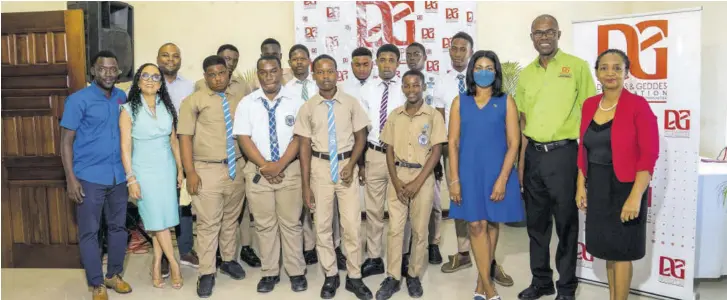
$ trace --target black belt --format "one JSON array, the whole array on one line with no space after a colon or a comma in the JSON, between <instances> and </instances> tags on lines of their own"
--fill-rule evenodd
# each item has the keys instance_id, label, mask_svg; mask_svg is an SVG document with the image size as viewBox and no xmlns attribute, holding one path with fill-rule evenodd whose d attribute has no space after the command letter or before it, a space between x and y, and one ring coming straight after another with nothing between
<instances>
[{"instance_id":1,"label":"black belt","mask_svg":"<svg viewBox=\"0 0 727 300\"><path fill-rule=\"evenodd\" d=\"M416 169L424 167L420 164L416 163L410 163L398 161L396 163L395 161L395 166L403 167L408 168L412 168Z\"/></svg>"},{"instance_id":2,"label":"black belt","mask_svg":"<svg viewBox=\"0 0 727 300\"><path fill-rule=\"evenodd\" d=\"M382 153L386 153L386 148L382 146L377 146L370 142L367 142L367 144L368 148L369 148Z\"/></svg>"},{"instance_id":3,"label":"black belt","mask_svg":"<svg viewBox=\"0 0 727 300\"><path fill-rule=\"evenodd\" d=\"M228 159L226 158L222 160L209 161L205 160L195 160L197 161L207 163L213 163L228 164ZM238 156L240 157L236 157L235 161L239 161L243 156Z\"/></svg>"},{"instance_id":4,"label":"black belt","mask_svg":"<svg viewBox=\"0 0 727 300\"><path fill-rule=\"evenodd\" d=\"M529 143L528 144L533 146L536 151L543 152L548 152L568 145L577 142L574 140L562 140L550 142L547 142L543 143L535 141L530 138L528 138Z\"/></svg>"},{"instance_id":5,"label":"black belt","mask_svg":"<svg viewBox=\"0 0 727 300\"><path fill-rule=\"evenodd\" d=\"M312 151L312 156L315 157L326 160L330 160L330 155L326 153L316 152L318 151ZM351 157L352 151L346 151L348 152L341 153L337 155L339 161L346 159Z\"/></svg>"}]
</instances>

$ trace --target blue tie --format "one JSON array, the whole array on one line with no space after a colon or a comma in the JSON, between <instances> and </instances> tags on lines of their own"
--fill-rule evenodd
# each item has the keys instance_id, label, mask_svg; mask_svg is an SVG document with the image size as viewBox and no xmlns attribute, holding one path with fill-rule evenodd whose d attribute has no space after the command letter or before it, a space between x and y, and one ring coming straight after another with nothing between
<instances>
[{"instance_id":1,"label":"blue tie","mask_svg":"<svg viewBox=\"0 0 727 300\"><path fill-rule=\"evenodd\" d=\"M464 81L464 75L460 74L458 75L457 75L459 91L460 94L464 94L466 91Z\"/></svg>"},{"instance_id":2,"label":"blue tie","mask_svg":"<svg viewBox=\"0 0 727 300\"><path fill-rule=\"evenodd\" d=\"M330 163L331 179L333 183L337 183L339 174L338 173L337 141L336 138L335 120L333 106L335 100L328 100L324 101L328 106L328 139L329 159Z\"/></svg>"},{"instance_id":3,"label":"blue tie","mask_svg":"<svg viewBox=\"0 0 727 300\"><path fill-rule=\"evenodd\" d=\"M261 98L261 102L262 101L265 108L268 112L269 122L269 136L271 155L271 161L276 162L280 159L278 140L277 136L276 123L275 113L276 109L282 100L281 98L275 102L274 106L271 109L267 100Z\"/></svg>"},{"instance_id":4,"label":"blue tie","mask_svg":"<svg viewBox=\"0 0 727 300\"><path fill-rule=\"evenodd\" d=\"M228 101L226 95L223 93L217 93L222 99L222 105L224 114L224 118L226 127L227 154L228 170L229 177L234 180L236 173L236 156L234 148L234 140L232 134L232 130L233 124Z\"/></svg>"}]
</instances>

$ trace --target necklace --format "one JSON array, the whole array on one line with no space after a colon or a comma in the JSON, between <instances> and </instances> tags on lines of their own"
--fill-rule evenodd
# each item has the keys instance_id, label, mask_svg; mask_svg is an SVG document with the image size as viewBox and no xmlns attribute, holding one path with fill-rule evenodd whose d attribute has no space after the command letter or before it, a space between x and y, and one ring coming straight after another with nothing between
<instances>
[{"instance_id":1,"label":"necklace","mask_svg":"<svg viewBox=\"0 0 727 300\"><path fill-rule=\"evenodd\" d=\"M614 109L617 105L619 103L616 103L610 107L608 108L604 108L602 105L603 98L601 98L601 100L599 102L599 109L603 111L610 111Z\"/></svg>"}]
</instances>

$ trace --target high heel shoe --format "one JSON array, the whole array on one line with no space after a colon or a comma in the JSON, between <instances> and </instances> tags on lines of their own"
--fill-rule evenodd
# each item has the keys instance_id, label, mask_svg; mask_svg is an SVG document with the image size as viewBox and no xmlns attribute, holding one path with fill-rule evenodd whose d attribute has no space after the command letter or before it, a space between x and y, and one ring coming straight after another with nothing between
<instances>
[{"instance_id":1,"label":"high heel shoe","mask_svg":"<svg viewBox=\"0 0 727 300\"><path fill-rule=\"evenodd\" d=\"M152 283L153 287L158 288L164 288L165 283L163 277L162 279L161 270L161 266L159 266L159 268L155 270L153 266L151 272Z\"/></svg>"},{"instance_id":2,"label":"high heel shoe","mask_svg":"<svg viewBox=\"0 0 727 300\"><path fill-rule=\"evenodd\" d=\"M178 269L177 272L172 272L171 280L172 284L172 287L175 289L181 289L183 286L184 280L181 274L181 270Z\"/></svg>"}]
</instances>

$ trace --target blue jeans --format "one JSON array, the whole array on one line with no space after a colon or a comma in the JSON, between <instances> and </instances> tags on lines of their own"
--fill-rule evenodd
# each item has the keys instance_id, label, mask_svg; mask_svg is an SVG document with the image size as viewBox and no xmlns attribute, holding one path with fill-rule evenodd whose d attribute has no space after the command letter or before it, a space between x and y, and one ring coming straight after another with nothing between
<instances>
[{"instance_id":1,"label":"blue jeans","mask_svg":"<svg viewBox=\"0 0 727 300\"><path fill-rule=\"evenodd\" d=\"M83 203L76 205L81 260L85 270L88 285L95 287L103 284L103 276L101 252L98 236L102 211L108 228L107 238L108 248L108 257L107 278L123 273L123 267L127 246L128 235L125 224L127 212L128 190L125 182L114 185L103 185L91 183L83 180L79 180L84 192Z\"/></svg>"},{"instance_id":2,"label":"blue jeans","mask_svg":"<svg viewBox=\"0 0 727 300\"><path fill-rule=\"evenodd\" d=\"M180 255L189 254L193 249L194 242L193 241L193 217L191 211L191 205L189 206L179 206L180 218L180 223L175 228L175 235L176 235L179 253Z\"/></svg>"}]
</instances>

